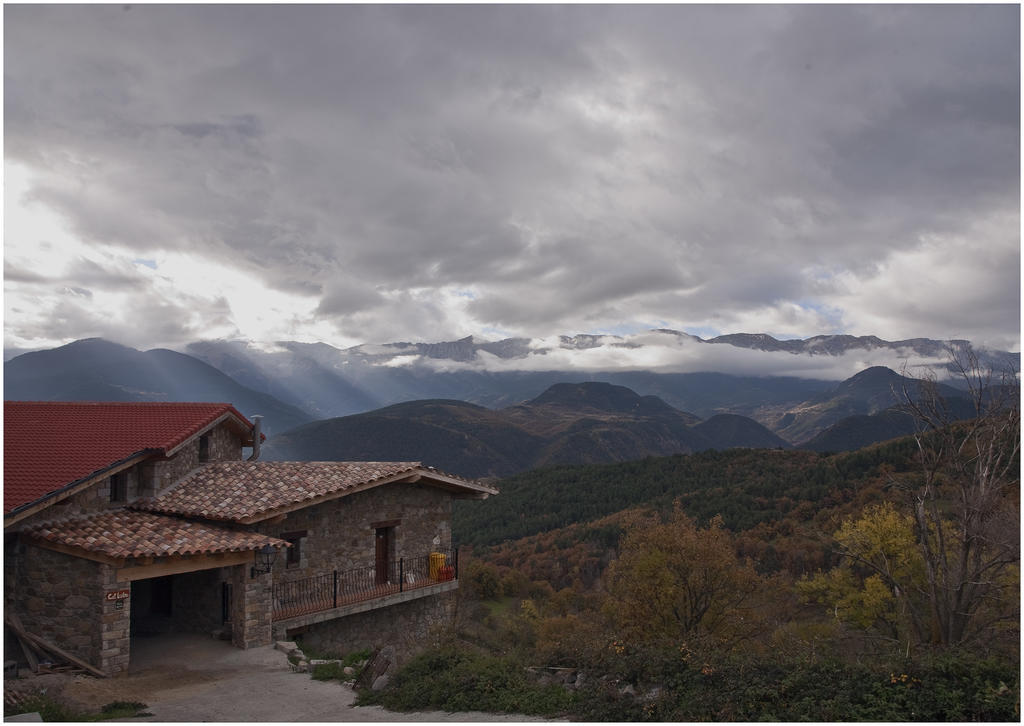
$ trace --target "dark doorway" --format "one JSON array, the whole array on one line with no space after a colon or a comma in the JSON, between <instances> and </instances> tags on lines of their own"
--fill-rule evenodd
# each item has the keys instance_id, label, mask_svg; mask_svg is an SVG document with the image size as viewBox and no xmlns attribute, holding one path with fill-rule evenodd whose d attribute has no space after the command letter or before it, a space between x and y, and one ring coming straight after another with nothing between
<instances>
[{"instance_id":1,"label":"dark doorway","mask_svg":"<svg viewBox=\"0 0 1024 726\"><path fill-rule=\"evenodd\" d=\"M150 614L171 617L173 608L173 576L165 576L151 579L153 580L148 581L152 584L152 597L150 607Z\"/></svg>"},{"instance_id":2,"label":"dark doorway","mask_svg":"<svg viewBox=\"0 0 1024 726\"><path fill-rule=\"evenodd\" d=\"M389 584L390 580L390 573L394 540L394 527L380 527L375 529L375 585Z\"/></svg>"},{"instance_id":3,"label":"dark doorway","mask_svg":"<svg viewBox=\"0 0 1024 726\"><path fill-rule=\"evenodd\" d=\"M150 635L170 632L172 628L173 600L173 575L132 581L131 594L131 630L133 635Z\"/></svg>"}]
</instances>

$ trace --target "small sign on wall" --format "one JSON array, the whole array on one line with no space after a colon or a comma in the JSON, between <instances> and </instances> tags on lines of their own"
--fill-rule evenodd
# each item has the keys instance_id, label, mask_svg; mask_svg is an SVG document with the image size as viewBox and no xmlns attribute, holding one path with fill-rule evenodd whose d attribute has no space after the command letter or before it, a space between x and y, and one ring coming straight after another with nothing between
<instances>
[{"instance_id":1,"label":"small sign on wall","mask_svg":"<svg viewBox=\"0 0 1024 726\"><path fill-rule=\"evenodd\" d=\"M119 609L123 608L123 601L130 597L130 589L122 589L124 590L111 591L107 592L104 599L108 602L115 602Z\"/></svg>"}]
</instances>

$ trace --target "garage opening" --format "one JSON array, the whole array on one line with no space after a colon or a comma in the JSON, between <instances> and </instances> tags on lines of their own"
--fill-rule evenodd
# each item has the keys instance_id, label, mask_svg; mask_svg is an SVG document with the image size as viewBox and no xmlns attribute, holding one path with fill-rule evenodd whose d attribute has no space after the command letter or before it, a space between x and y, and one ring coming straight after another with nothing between
<instances>
[{"instance_id":1,"label":"garage opening","mask_svg":"<svg viewBox=\"0 0 1024 726\"><path fill-rule=\"evenodd\" d=\"M215 568L206 570L136 580L132 582L131 601L131 635L141 637L190 632L230 639L230 625L232 589L228 580L228 568Z\"/></svg>"}]
</instances>

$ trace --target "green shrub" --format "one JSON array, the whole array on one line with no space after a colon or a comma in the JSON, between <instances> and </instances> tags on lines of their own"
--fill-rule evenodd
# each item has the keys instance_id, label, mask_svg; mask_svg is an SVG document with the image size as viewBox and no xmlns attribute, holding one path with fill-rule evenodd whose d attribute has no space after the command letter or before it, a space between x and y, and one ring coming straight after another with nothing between
<instances>
[{"instance_id":1,"label":"green shrub","mask_svg":"<svg viewBox=\"0 0 1024 726\"><path fill-rule=\"evenodd\" d=\"M355 666L370 659L372 652L370 649L364 649L346 654L342 659L342 666Z\"/></svg>"},{"instance_id":2,"label":"green shrub","mask_svg":"<svg viewBox=\"0 0 1024 726\"><path fill-rule=\"evenodd\" d=\"M662 687L660 695L646 700L624 696L606 683L591 684L578 702L574 716L585 720L762 721L1019 721L1019 679L1015 664L957 656L946 656L932 661L892 668L884 664L868 665L826 661L814 663L765 659L732 660L719 664L682 663L671 672L663 660L658 684Z\"/></svg>"},{"instance_id":3,"label":"green shrub","mask_svg":"<svg viewBox=\"0 0 1024 726\"><path fill-rule=\"evenodd\" d=\"M472 653L452 647L445 647L426 652L412 661L395 676L387 688L378 692L362 692L358 699L359 705L378 704L390 709L402 711L426 709L437 709L451 712L474 711L536 715L559 715L569 710L574 696L558 686L538 684L522 666L509 658Z\"/></svg>"},{"instance_id":4,"label":"green shrub","mask_svg":"<svg viewBox=\"0 0 1024 726\"><path fill-rule=\"evenodd\" d=\"M350 677L344 674L344 666L337 662L328 662L330 663L317 664L312 666L311 675L312 679L321 681L332 680L344 680Z\"/></svg>"},{"instance_id":5,"label":"green shrub","mask_svg":"<svg viewBox=\"0 0 1024 726\"><path fill-rule=\"evenodd\" d=\"M153 715L143 712L148 707L145 703L134 701L114 701L103 706L99 715L91 718L88 720L100 720L128 718Z\"/></svg>"},{"instance_id":6,"label":"green shrub","mask_svg":"<svg viewBox=\"0 0 1024 726\"><path fill-rule=\"evenodd\" d=\"M44 722L58 722L81 721L86 719L86 714L73 709L66 705L43 693L36 693L22 700L16 705L8 706L5 702L4 713L4 718L18 714L38 712Z\"/></svg>"},{"instance_id":7,"label":"green shrub","mask_svg":"<svg viewBox=\"0 0 1024 726\"><path fill-rule=\"evenodd\" d=\"M4 717L25 713L38 712L44 722L87 722L152 715L142 712L147 707L145 703L137 702L116 701L106 704L99 713L89 713L77 710L43 693L36 693L23 700L18 705L4 706Z\"/></svg>"}]
</instances>

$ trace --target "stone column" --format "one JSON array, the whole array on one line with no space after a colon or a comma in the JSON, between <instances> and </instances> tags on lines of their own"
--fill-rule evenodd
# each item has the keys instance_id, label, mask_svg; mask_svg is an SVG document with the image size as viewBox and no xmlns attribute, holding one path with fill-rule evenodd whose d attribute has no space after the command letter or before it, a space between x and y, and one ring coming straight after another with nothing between
<instances>
[{"instance_id":1,"label":"stone column","mask_svg":"<svg viewBox=\"0 0 1024 726\"><path fill-rule=\"evenodd\" d=\"M102 595L101 626L101 647L98 667L110 676L128 669L130 660L131 582L116 580L116 568L108 565L100 565L100 579ZM124 597L125 591L130 596Z\"/></svg>"},{"instance_id":2,"label":"stone column","mask_svg":"<svg viewBox=\"0 0 1024 726\"><path fill-rule=\"evenodd\" d=\"M272 606L272 575L268 573L254 578L250 577L251 564L233 566L229 581L232 585L233 594L232 611L232 642L237 647L245 649L272 644L271 628Z\"/></svg>"}]
</instances>

